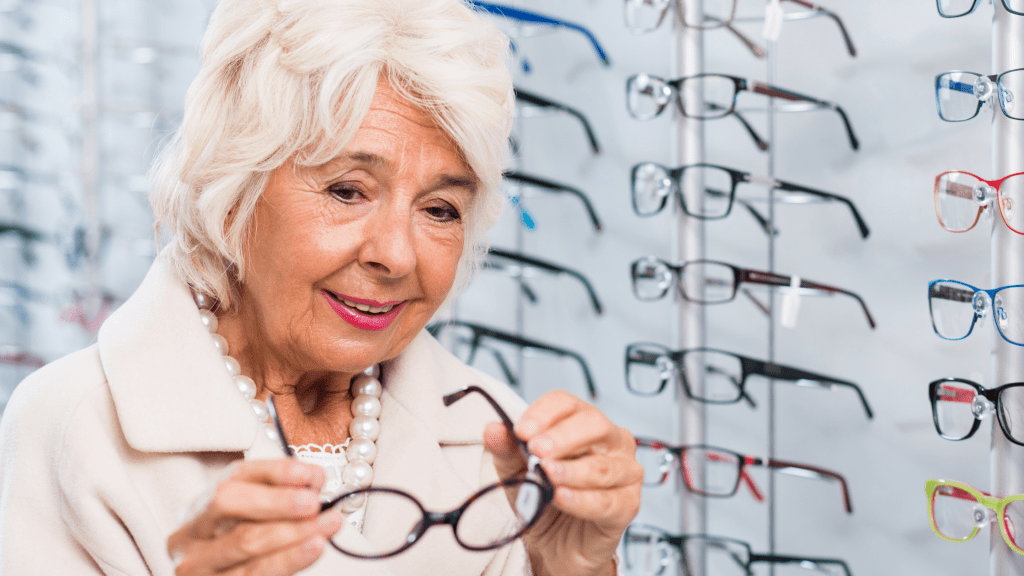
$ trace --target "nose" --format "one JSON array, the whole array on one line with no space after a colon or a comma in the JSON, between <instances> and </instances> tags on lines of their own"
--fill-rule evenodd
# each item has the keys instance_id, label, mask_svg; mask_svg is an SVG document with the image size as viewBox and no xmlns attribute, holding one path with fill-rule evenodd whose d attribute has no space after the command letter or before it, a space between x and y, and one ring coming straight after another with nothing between
<instances>
[{"instance_id":1,"label":"nose","mask_svg":"<svg viewBox=\"0 0 1024 576\"><path fill-rule=\"evenodd\" d=\"M395 279L403 277L411 273L416 268L416 257L412 218L407 206L404 210L400 206L384 205L370 217L363 231L364 239L359 255L360 263L382 276Z\"/></svg>"}]
</instances>

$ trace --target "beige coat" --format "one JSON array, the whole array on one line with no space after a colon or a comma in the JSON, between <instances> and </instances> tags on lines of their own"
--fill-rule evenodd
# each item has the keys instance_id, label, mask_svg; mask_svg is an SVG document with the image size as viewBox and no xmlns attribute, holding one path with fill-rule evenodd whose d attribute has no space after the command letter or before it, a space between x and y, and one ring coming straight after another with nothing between
<instances>
[{"instance_id":1,"label":"beige coat","mask_svg":"<svg viewBox=\"0 0 1024 576\"><path fill-rule=\"evenodd\" d=\"M284 457L281 448L263 433L246 401L237 391L202 324L188 289L159 258L136 293L104 323L96 344L39 369L16 389L0 424L0 575L68 575L72 574L167 575L174 573L166 548L167 537L180 525L183 513L213 487L219 474L234 460ZM497 479L491 460L482 446L482 426L498 417L479 395L469 396L450 407L443 406L441 395L470 384L483 385L518 419L526 406L506 386L460 363L424 331L384 371L379 455L374 465L374 485L400 488L414 494L429 510L453 510L481 486ZM470 552L459 547L448 527L433 527L421 541L401 555L385 561L357 561L330 548L303 575L522 575L530 572L521 541L495 551ZM369 509L362 534L352 529L342 535L354 545L367 545L390 528L386 516ZM495 509L494 522L504 522L509 510Z\"/></svg>"}]
</instances>

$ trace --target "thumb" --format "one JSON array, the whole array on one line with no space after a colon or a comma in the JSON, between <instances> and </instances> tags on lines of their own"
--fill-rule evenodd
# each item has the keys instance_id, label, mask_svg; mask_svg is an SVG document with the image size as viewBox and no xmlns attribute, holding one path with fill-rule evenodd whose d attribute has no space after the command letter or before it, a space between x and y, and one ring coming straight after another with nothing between
<instances>
[{"instance_id":1,"label":"thumb","mask_svg":"<svg viewBox=\"0 0 1024 576\"><path fill-rule=\"evenodd\" d=\"M493 455L495 467L500 478L504 479L526 471L526 464L517 445L513 440L507 428L499 422L490 422L484 429L484 446Z\"/></svg>"}]
</instances>

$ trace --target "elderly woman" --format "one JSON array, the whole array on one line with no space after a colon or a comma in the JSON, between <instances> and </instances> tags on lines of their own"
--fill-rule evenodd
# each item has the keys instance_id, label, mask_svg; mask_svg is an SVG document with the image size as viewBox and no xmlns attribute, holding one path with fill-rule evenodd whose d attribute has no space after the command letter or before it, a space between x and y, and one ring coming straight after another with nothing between
<instances>
[{"instance_id":1,"label":"elderly woman","mask_svg":"<svg viewBox=\"0 0 1024 576\"><path fill-rule=\"evenodd\" d=\"M173 236L136 293L103 325L96 344L41 369L19 386L2 421L0 571L12 574L255 574L614 575L616 543L639 507L640 473L631 436L592 407L563 392L552 392L527 407L502 384L456 361L422 328L469 276L502 201L498 188L513 108L507 39L457 0L223 0L209 23L200 73L188 95L182 129L158 162L152 200L159 228ZM514 428L499 423L496 408L509 412ZM450 394L471 386L484 394ZM267 419L271 396L278 420Z\"/></svg>"}]
</instances>

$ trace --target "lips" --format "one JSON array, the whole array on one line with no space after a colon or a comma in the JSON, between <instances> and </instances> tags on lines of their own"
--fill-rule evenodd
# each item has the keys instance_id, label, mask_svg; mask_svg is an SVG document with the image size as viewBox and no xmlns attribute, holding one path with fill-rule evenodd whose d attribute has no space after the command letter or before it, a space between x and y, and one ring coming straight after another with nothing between
<instances>
[{"instance_id":1,"label":"lips","mask_svg":"<svg viewBox=\"0 0 1024 576\"><path fill-rule=\"evenodd\" d=\"M340 295L324 290L322 292L326 301L338 315L357 328L374 331L384 330L390 325L408 301L395 301L383 303Z\"/></svg>"}]
</instances>

